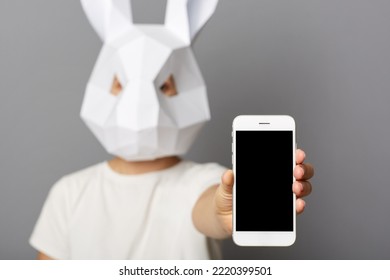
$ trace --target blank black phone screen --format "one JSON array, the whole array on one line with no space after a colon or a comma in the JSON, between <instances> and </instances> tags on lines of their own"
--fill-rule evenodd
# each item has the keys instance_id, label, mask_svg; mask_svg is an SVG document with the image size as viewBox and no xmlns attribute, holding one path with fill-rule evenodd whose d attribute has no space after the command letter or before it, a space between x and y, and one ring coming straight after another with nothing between
<instances>
[{"instance_id":1,"label":"blank black phone screen","mask_svg":"<svg viewBox=\"0 0 390 280\"><path fill-rule=\"evenodd\" d=\"M293 231L293 194L292 190L293 176L293 154L295 146L293 143L293 131L236 131L236 201L236 231Z\"/></svg>"}]
</instances>

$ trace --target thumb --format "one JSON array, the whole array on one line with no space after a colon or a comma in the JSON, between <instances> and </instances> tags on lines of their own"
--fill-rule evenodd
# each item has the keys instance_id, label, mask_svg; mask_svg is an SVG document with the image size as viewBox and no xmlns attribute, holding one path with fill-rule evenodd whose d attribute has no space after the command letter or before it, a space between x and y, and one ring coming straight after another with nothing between
<instances>
[{"instance_id":1,"label":"thumb","mask_svg":"<svg viewBox=\"0 0 390 280\"><path fill-rule=\"evenodd\" d=\"M232 190L234 182L234 176L232 170L228 170L222 175L221 180L220 189L224 195L232 195Z\"/></svg>"},{"instance_id":2,"label":"thumb","mask_svg":"<svg viewBox=\"0 0 390 280\"><path fill-rule=\"evenodd\" d=\"M232 190L234 182L234 176L232 171L228 170L222 175L221 179L221 183L218 188L216 192L216 196L215 198L217 209L220 214L226 214L231 213L232 209Z\"/></svg>"}]
</instances>

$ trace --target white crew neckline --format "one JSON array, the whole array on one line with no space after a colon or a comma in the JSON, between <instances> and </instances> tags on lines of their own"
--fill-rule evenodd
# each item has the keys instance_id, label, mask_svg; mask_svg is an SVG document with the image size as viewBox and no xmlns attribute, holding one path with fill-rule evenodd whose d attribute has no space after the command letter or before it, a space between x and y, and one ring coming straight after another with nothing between
<instances>
[{"instance_id":1,"label":"white crew neckline","mask_svg":"<svg viewBox=\"0 0 390 280\"><path fill-rule=\"evenodd\" d=\"M163 170L152 171L144 173L138 174L122 174L115 171L111 168L107 160L102 163L104 171L109 177L116 180L125 181L130 181L144 179L151 178L155 178L156 176L160 176L174 172L178 169L183 168L181 167L185 165L189 162L185 160L181 160L178 163L168 168L162 169Z\"/></svg>"}]
</instances>

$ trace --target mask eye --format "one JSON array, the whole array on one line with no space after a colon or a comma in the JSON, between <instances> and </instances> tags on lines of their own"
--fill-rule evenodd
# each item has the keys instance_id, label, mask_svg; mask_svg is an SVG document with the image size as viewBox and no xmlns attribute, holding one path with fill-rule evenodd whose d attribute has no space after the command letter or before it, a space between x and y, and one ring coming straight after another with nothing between
<instances>
[{"instance_id":1,"label":"mask eye","mask_svg":"<svg viewBox=\"0 0 390 280\"><path fill-rule=\"evenodd\" d=\"M115 74L112 85L110 92L113 96L117 96L121 93L122 89L122 86L118 79L116 75Z\"/></svg>"},{"instance_id":2,"label":"mask eye","mask_svg":"<svg viewBox=\"0 0 390 280\"><path fill-rule=\"evenodd\" d=\"M170 75L165 82L161 85L160 89L163 94L169 97L176 96L178 93L176 88L175 81L173 75Z\"/></svg>"}]
</instances>

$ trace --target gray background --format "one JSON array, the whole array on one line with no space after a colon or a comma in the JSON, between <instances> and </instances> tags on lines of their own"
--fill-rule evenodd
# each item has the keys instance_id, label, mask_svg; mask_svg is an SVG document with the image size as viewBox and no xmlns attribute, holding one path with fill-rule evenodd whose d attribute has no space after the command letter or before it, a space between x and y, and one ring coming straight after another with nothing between
<instances>
[{"instance_id":1,"label":"gray background","mask_svg":"<svg viewBox=\"0 0 390 280\"><path fill-rule=\"evenodd\" d=\"M316 166L316 175L312 182L316 188L308 199L306 212L298 218L297 243L290 248L238 248L229 241L224 242L225 258L289 259L390 259L390 202L390 148L390 112L388 108L390 103L390 2L386 0L249 0L243 1L221 0L215 15L199 37L194 47L201 68L208 84L212 119L186 157L201 162L216 161L230 167L231 120L238 114L290 114L296 119L299 146L305 149L309 159ZM33 1L1 0L0 5L0 158L0 259L29 259L35 257L35 252L28 244L28 239L50 187L60 176L109 158L78 117L84 88L102 44L88 23L81 9L79 1ZM136 22L162 22L164 1L138 0L134 2Z\"/></svg>"}]
</instances>

